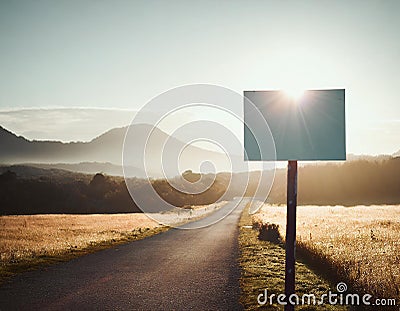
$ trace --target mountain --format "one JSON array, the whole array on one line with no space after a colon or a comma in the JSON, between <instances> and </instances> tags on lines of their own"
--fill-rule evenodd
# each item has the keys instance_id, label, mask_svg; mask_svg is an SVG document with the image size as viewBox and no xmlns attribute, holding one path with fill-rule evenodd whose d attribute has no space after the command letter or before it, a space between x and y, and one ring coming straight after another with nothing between
<instances>
[{"instance_id":1,"label":"mountain","mask_svg":"<svg viewBox=\"0 0 400 311\"><path fill-rule=\"evenodd\" d=\"M63 170L73 172L77 172L87 174L95 174L100 172L107 175L118 176L123 176L123 169L121 165L118 165L107 162L103 163L97 162L83 162L79 163L55 163L51 164L43 163L25 163L22 165L35 168L50 170L48 169L57 170ZM132 168L129 170L133 173L128 177L145 177L145 172L139 169Z\"/></svg>"},{"instance_id":2,"label":"mountain","mask_svg":"<svg viewBox=\"0 0 400 311\"><path fill-rule=\"evenodd\" d=\"M64 183L65 182L84 181L88 184L93 176L94 175L83 174L79 172L68 170L61 169L50 167L47 168L34 165L18 165L0 165L0 176L5 173L9 171L15 173L18 178L26 179L39 180L45 181L46 180L51 180L51 181Z\"/></svg>"},{"instance_id":3,"label":"mountain","mask_svg":"<svg viewBox=\"0 0 400 311\"><path fill-rule=\"evenodd\" d=\"M93 162L109 162L117 164L121 164L121 153L124 135L127 128L121 128L113 129L96 138L89 142L78 142L64 143L56 141L31 141L21 136L18 136L5 129L0 126L0 143L2 147L0 151L0 163L21 163L25 162L46 163L58 162L75 163L88 161ZM119 152L114 151L119 149Z\"/></svg>"},{"instance_id":4,"label":"mountain","mask_svg":"<svg viewBox=\"0 0 400 311\"><path fill-rule=\"evenodd\" d=\"M178 167L170 164L176 164L179 157L179 170L192 169L198 171L198 165L207 159L215 164L217 171L230 170L225 155L190 145L188 146L183 142L150 125L144 124L137 124L130 128L125 151L126 161L127 166L125 168L127 175L140 177L148 175L152 177L160 177L164 171L169 177L177 174ZM122 155L124 140L128 127L117 128L110 130L88 142L76 142L64 143L56 141L31 141L21 136L18 136L4 128L0 127L0 163L9 164L34 163L45 164L63 163L70 164L77 164L84 162L110 163L117 166L122 166ZM146 173L141 169L146 158ZM90 172L94 169L92 164L90 169L82 170L78 171ZM143 148L146 144L146 156L143 155ZM162 152L163 145L167 146L166 152ZM151 133L150 139L146 142L149 133ZM58 164L59 168L69 169ZM168 164L163 167L161 163Z\"/></svg>"},{"instance_id":5,"label":"mountain","mask_svg":"<svg viewBox=\"0 0 400 311\"><path fill-rule=\"evenodd\" d=\"M400 150L399 150L392 155L394 157L400 157Z\"/></svg>"}]
</instances>

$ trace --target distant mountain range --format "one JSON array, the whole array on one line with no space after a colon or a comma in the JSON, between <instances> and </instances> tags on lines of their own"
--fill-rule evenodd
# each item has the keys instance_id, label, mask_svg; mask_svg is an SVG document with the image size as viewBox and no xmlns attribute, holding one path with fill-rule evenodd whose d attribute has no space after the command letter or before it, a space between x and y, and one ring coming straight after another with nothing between
<instances>
[{"instance_id":1,"label":"distant mountain range","mask_svg":"<svg viewBox=\"0 0 400 311\"><path fill-rule=\"evenodd\" d=\"M25 168L27 167L39 169L47 171L50 170L56 172L64 171L77 172L87 174L106 173L104 174L115 176L123 176L123 169L121 165L118 165L107 162L82 162L80 163L54 163L50 164L44 163L27 163L17 164L9 166L3 166L9 168L17 173L16 168L22 167ZM131 173L130 177L137 177L141 178L145 177L145 173L141 170L130 167L130 171ZM0 173L1 171L1 165L0 167Z\"/></svg>"},{"instance_id":2,"label":"distant mountain range","mask_svg":"<svg viewBox=\"0 0 400 311\"><path fill-rule=\"evenodd\" d=\"M0 164L26 164L30 166L47 169L52 168L92 174L97 172L101 172L111 175L122 175L122 153L124 140L128 127L116 128L110 130L88 142L75 142L65 143L57 141L31 141L22 136L19 136L0 126ZM156 127L145 124L133 125L129 132L129 165L125 167L125 173L130 177L162 177L163 169L171 177L176 175L176 170L161 166L161 161L168 164L177 162L178 154L167 152L162 153L162 147L167 141L171 150L185 150L179 157L180 171L188 169L199 172L199 164L206 160L214 163L217 172L230 171L230 167L224 154L200 148L192 145L188 146L177 138L170 136ZM400 157L400 150L392 155L384 155L376 156L347 154L347 161L361 160L374 161L384 160L392 157ZM144 139L148 138L150 131L152 133L147 145L146 165L147 173L142 169ZM237 161L243 161L240 155L232 156Z\"/></svg>"},{"instance_id":3,"label":"distant mountain range","mask_svg":"<svg viewBox=\"0 0 400 311\"><path fill-rule=\"evenodd\" d=\"M76 142L64 143L57 141L31 141L0 127L0 163L7 164L35 163L36 166L66 169L80 172L91 173L102 171L109 174L122 175L122 150L127 127L112 129L88 142ZM161 159L166 163L176 163L177 154L167 153L162 154L162 146L167 142L171 150L184 150L180 158L180 169L198 169L197 165L207 159L214 163L218 171L224 171L229 170L225 155L190 145L188 146L183 142L150 125L145 124L133 125L129 132L129 166L124 168L129 176L145 177L146 173L142 169L144 139L146 139L151 131L151 138L147 144L146 168L148 176L155 177L162 176L162 170L169 169L161 166Z\"/></svg>"}]
</instances>

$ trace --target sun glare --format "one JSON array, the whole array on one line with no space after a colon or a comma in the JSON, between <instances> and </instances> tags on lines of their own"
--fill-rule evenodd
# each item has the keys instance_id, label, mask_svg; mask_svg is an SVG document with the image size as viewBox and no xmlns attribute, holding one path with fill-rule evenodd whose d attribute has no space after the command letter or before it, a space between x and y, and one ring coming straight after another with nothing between
<instances>
[{"instance_id":1,"label":"sun glare","mask_svg":"<svg viewBox=\"0 0 400 311\"><path fill-rule=\"evenodd\" d=\"M301 98L305 91L305 90L301 88L291 87L292 88L288 88L284 89L284 93L293 100L296 101L297 101Z\"/></svg>"}]
</instances>

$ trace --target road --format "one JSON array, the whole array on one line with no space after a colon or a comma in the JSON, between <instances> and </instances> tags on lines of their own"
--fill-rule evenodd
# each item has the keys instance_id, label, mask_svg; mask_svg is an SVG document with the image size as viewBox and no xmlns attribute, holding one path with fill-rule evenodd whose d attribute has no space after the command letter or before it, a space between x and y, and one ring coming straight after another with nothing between
<instances>
[{"instance_id":1,"label":"road","mask_svg":"<svg viewBox=\"0 0 400 311\"><path fill-rule=\"evenodd\" d=\"M119 246L35 271L23 273L16 276L0 288L0 310L163 310L241 310L242 306L238 303L240 291L239 283L240 271L238 261L238 221L242 210L246 202L244 200L235 210L222 220L210 226L201 229L187 230L172 229L161 234L142 240ZM226 204L223 208L232 209L233 201Z\"/></svg>"}]
</instances>

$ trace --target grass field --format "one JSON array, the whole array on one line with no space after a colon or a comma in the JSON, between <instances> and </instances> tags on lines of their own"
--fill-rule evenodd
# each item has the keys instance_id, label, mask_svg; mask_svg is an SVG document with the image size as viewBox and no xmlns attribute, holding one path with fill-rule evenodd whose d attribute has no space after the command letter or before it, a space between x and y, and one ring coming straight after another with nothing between
<instances>
[{"instance_id":1,"label":"grass field","mask_svg":"<svg viewBox=\"0 0 400 311\"><path fill-rule=\"evenodd\" d=\"M78 215L34 215L0 216L0 282L5 278L17 272L24 271L45 264L72 259L72 258L109 247L116 244L137 240L167 230L169 226L164 226L141 213L133 213L131 214L100 214ZM193 206L173 212L153 214L154 218L163 224L176 225L201 218L223 206L227 202L221 202L209 205Z\"/></svg>"},{"instance_id":2,"label":"grass field","mask_svg":"<svg viewBox=\"0 0 400 311\"><path fill-rule=\"evenodd\" d=\"M297 249L298 253L308 259L319 268L323 270L333 279L344 281L354 290L361 293L367 293L380 298L395 298L400 302L400 205L387 206L356 206L352 207L334 206L299 206L297 213ZM279 225L280 236L285 237L286 215L286 206L264 205L258 213L253 216L253 221Z\"/></svg>"},{"instance_id":3,"label":"grass field","mask_svg":"<svg viewBox=\"0 0 400 311\"><path fill-rule=\"evenodd\" d=\"M134 214L88 215L42 215L20 216L0 216L0 264L0 278L43 264L65 260L119 243L143 238L157 233L166 229L139 212Z\"/></svg>"},{"instance_id":4,"label":"grass field","mask_svg":"<svg viewBox=\"0 0 400 311\"><path fill-rule=\"evenodd\" d=\"M257 298L267 288L269 298L272 294L277 295L284 293L285 265L285 251L283 245L284 244L258 240L258 230L252 229L253 220L246 210L244 210L240 222L239 244L240 248L240 263L242 270L240 282L242 292L240 301L246 310L283 310L283 306L278 304L275 298L273 304L258 305ZM303 294L315 294L318 298L334 286L334 284L330 284L319 275L315 273L301 260L297 260L296 265L296 292L301 298ZM305 305L296 307L296 310L348 310L343 306L317 305Z\"/></svg>"}]
</instances>

